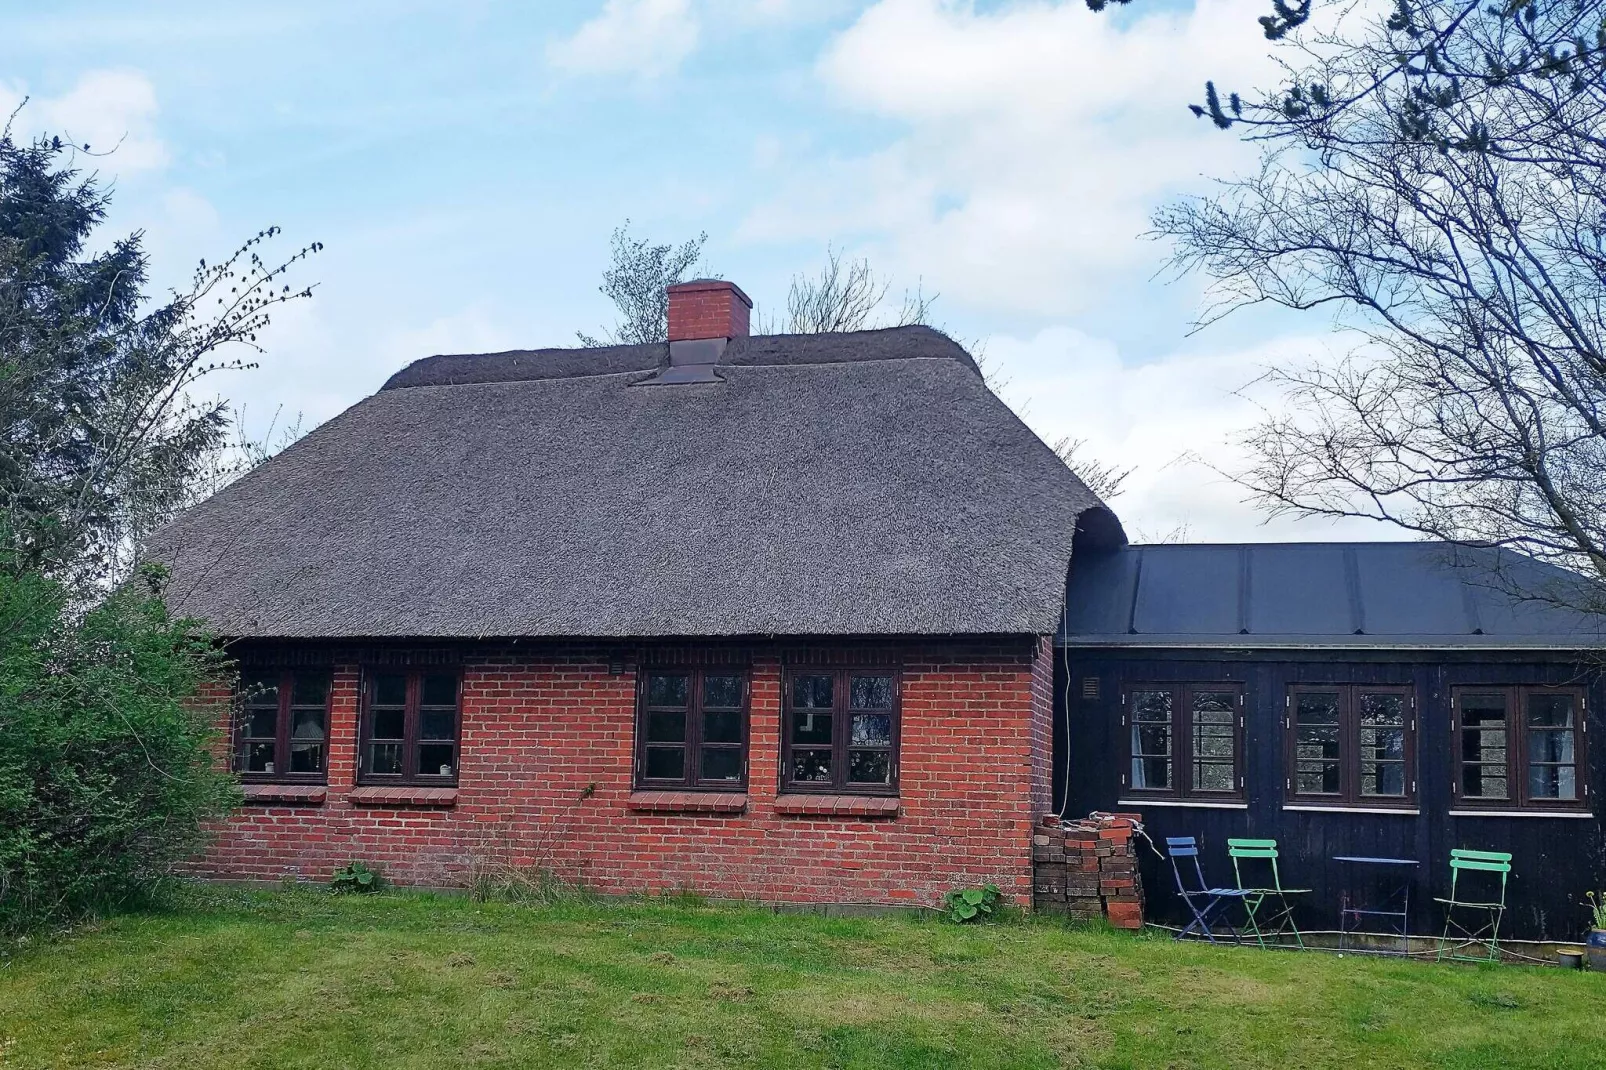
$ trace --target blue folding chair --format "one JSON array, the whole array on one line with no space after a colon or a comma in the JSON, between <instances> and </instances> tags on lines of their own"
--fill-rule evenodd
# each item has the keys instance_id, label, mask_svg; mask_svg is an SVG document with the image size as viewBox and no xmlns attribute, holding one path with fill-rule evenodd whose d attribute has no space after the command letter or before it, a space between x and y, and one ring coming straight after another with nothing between
<instances>
[{"instance_id":1,"label":"blue folding chair","mask_svg":"<svg viewBox=\"0 0 1606 1070\"><path fill-rule=\"evenodd\" d=\"M1178 894L1193 915L1193 920L1174 937L1179 940L1196 931L1212 943L1217 943L1212 926L1230 904L1243 901L1251 893L1235 888L1210 887L1204 879L1197 842L1194 837L1166 837L1167 851L1175 879ZM1179 864L1179 859L1191 859L1194 872L1194 887L1190 888L1182 875L1186 864ZM1229 923L1226 926L1235 943L1241 942L1240 931Z\"/></svg>"}]
</instances>

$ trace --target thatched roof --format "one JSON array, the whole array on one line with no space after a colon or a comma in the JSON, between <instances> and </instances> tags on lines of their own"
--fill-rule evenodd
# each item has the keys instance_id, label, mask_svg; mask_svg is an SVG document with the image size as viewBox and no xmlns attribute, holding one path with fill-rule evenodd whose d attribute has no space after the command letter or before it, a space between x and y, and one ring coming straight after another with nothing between
<instances>
[{"instance_id":1,"label":"thatched roof","mask_svg":"<svg viewBox=\"0 0 1606 1070\"><path fill-rule=\"evenodd\" d=\"M668 359L667 345L434 357L412 364L367 398L184 516L152 540L151 555L174 569L169 598L176 610L206 618L224 635L256 637L610 637L859 634L1050 633L1057 623L1078 518L1108 541L1121 539L1118 526L1098 500L984 384L968 354L940 332L918 327L835 335L758 337L731 342L711 383L651 384Z\"/></svg>"}]
</instances>

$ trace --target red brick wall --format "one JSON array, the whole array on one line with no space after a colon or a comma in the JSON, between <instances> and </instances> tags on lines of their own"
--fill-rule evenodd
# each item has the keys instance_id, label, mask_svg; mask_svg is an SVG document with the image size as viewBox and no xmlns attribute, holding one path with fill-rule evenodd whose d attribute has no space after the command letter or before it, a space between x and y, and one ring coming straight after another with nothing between
<instances>
[{"instance_id":1,"label":"red brick wall","mask_svg":"<svg viewBox=\"0 0 1606 1070\"><path fill-rule=\"evenodd\" d=\"M462 884L477 859L546 867L599 891L613 893L689 888L709 895L795 902L933 904L952 886L994 882L1019 902L1030 903L1032 821L1047 805L1052 656L1046 640L822 648L777 644L745 648L737 656L752 667L749 785L744 813L648 813L631 805L637 658L672 664L676 651L581 649L465 652L459 792L450 809L356 804L347 798L355 783L358 656L337 652L327 797L320 805L249 805L225 825L197 871L220 878L327 880L332 868L356 857L400 883ZM789 664L899 664L903 670L899 808L895 817L791 815L778 812L780 676L783 659ZM626 671L611 675L610 658Z\"/></svg>"}]
</instances>

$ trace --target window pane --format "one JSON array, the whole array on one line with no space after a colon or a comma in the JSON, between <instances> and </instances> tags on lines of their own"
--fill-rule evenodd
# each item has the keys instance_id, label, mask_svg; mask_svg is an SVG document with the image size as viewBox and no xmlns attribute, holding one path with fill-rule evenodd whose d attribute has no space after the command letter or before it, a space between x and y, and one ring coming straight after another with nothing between
<instances>
[{"instance_id":1,"label":"window pane","mask_svg":"<svg viewBox=\"0 0 1606 1070\"><path fill-rule=\"evenodd\" d=\"M813 749L803 750L793 749L792 754L792 780L800 782L831 782L831 751L827 749Z\"/></svg>"},{"instance_id":2,"label":"window pane","mask_svg":"<svg viewBox=\"0 0 1606 1070\"><path fill-rule=\"evenodd\" d=\"M374 679L373 701L375 705L387 705L400 706L406 703L406 677L402 674L378 674Z\"/></svg>"},{"instance_id":3,"label":"window pane","mask_svg":"<svg viewBox=\"0 0 1606 1070\"><path fill-rule=\"evenodd\" d=\"M1529 763L1529 793L1531 798L1561 801L1577 801L1576 789L1575 767L1571 765L1544 765Z\"/></svg>"},{"instance_id":4,"label":"window pane","mask_svg":"<svg viewBox=\"0 0 1606 1070\"><path fill-rule=\"evenodd\" d=\"M253 675L242 679L241 688L241 695L248 705L277 707L278 701L278 676Z\"/></svg>"},{"instance_id":5,"label":"window pane","mask_svg":"<svg viewBox=\"0 0 1606 1070\"><path fill-rule=\"evenodd\" d=\"M1132 761L1132 775L1133 787L1155 790L1162 790L1171 788L1171 765L1169 760L1164 758L1150 758L1134 757Z\"/></svg>"},{"instance_id":6,"label":"window pane","mask_svg":"<svg viewBox=\"0 0 1606 1070\"><path fill-rule=\"evenodd\" d=\"M739 781L741 777L741 752L739 748L727 747L704 747L702 751L702 765L700 774L703 781Z\"/></svg>"},{"instance_id":7,"label":"window pane","mask_svg":"<svg viewBox=\"0 0 1606 1070\"><path fill-rule=\"evenodd\" d=\"M1375 728L1361 727L1360 732L1361 762L1363 766L1370 762L1382 760L1404 760L1405 729L1401 728Z\"/></svg>"},{"instance_id":8,"label":"window pane","mask_svg":"<svg viewBox=\"0 0 1606 1070\"><path fill-rule=\"evenodd\" d=\"M743 677L735 675L706 675L704 679L704 692L703 705L705 709L733 709L741 707Z\"/></svg>"},{"instance_id":9,"label":"window pane","mask_svg":"<svg viewBox=\"0 0 1606 1070\"><path fill-rule=\"evenodd\" d=\"M290 747L290 773L321 773L324 768L324 745L320 742L293 742Z\"/></svg>"},{"instance_id":10,"label":"window pane","mask_svg":"<svg viewBox=\"0 0 1606 1070\"><path fill-rule=\"evenodd\" d=\"M1467 694L1461 698L1461 723L1460 758L1463 763L1461 773L1461 795L1466 798L1509 799L1507 760L1506 703L1502 693Z\"/></svg>"},{"instance_id":11,"label":"window pane","mask_svg":"<svg viewBox=\"0 0 1606 1070\"><path fill-rule=\"evenodd\" d=\"M683 748L673 747L649 747L646 754L645 777L652 779L682 780L685 775L685 753Z\"/></svg>"},{"instance_id":12,"label":"window pane","mask_svg":"<svg viewBox=\"0 0 1606 1070\"><path fill-rule=\"evenodd\" d=\"M1363 730L1368 727L1404 727L1406 723L1405 700L1404 695L1394 694L1364 693L1360 697L1360 724Z\"/></svg>"},{"instance_id":13,"label":"window pane","mask_svg":"<svg viewBox=\"0 0 1606 1070\"><path fill-rule=\"evenodd\" d=\"M375 709L372 713L370 738L378 740L399 740L404 737L405 727L405 718L403 709Z\"/></svg>"},{"instance_id":14,"label":"window pane","mask_svg":"<svg viewBox=\"0 0 1606 1070\"><path fill-rule=\"evenodd\" d=\"M294 678L292 692L292 705L301 705L326 706L328 698L330 679L327 673L297 673Z\"/></svg>"},{"instance_id":15,"label":"window pane","mask_svg":"<svg viewBox=\"0 0 1606 1070\"><path fill-rule=\"evenodd\" d=\"M1172 716L1172 695L1170 691L1140 691L1134 693L1132 718L1133 722L1161 722L1170 723Z\"/></svg>"},{"instance_id":16,"label":"window pane","mask_svg":"<svg viewBox=\"0 0 1606 1070\"><path fill-rule=\"evenodd\" d=\"M686 713L679 711L674 712L649 712L646 719L647 723L646 739L650 742L667 742L680 743L685 741L686 735L685 729Z\"/></svg>"},{"instance_id":17,"label":"window pane","mask_svg":"<svg viewBox=\"0 0 1606 1070\"><path fill-rule=\"evenodd\" d=\"M852 716L851 729L851 744L855 746L890 746L892 741L892 714L856 714Z\"/></svg>"},{"instance_id":18,"label":"window pane","mask_svg":"<svg viewBox=\"0 0 1606 1070\"><path fill-rule=\"evenodd\" d=\"M1194 789L1202 791L1232 791L1236 789L1232 764L1220 762L1196 762L1194 766Z\"/></svg>"},{"instance_id":19,"label":"window pane","mask_svg":"<svg viewBox=\"0 0 1606 1070\"><path fill-rule=\"evenodd\" d=\"M1368 763L1363 761L1361 771L1361 794L1365 796L1402 796L1406 795L1404 763Z\"/></svg>"},{"instance_id":20,"label":"window pane","mask_svg":"<svg viewBox=\"0 0 1606 1070\"><path fill-rule=\"evenodd\" d=\"M811 675L794 676L792 683L792 703L795 709L830 709L834 703L834 677L830 675Z\"/></svg>"},{"instance_id":21,"label":"window pane","mask_svg":"<svg viewBox=\"0 0 1606 1070\"><path fill-rule=\"evenodd\" d=\"M1573 724L1573 709L1574 697L1570 694L1558 694L1532 693L1527 696L1526 706L1527 712L1527 723L1530 728L1571 728Z\"/></svg>"},{"instance_id":22,"label":"window pane","mask_svg":"<svg viewBox=\"0 0 1606 1070\"><path fill-rule=\"evenodd\" d=\"M1335 693L1304 693L1297 696L1295 702L1297 722L1302 726L1332 726L1336 729L1339 723L1339 695Z\"/></svg>"},{"instance_id":23,"label":"window pane","mask_svg":"<svg viewBox=\"0 0 1606 1070\"><path fill-rule=\"evenodd\" d=\"M321 708L292 710L292 721L291 738L296 741L311 742L321 742L325 737L325 710Z\"/></svg>"},{"instance_id":24,"label":"window pane","mask_svg":"<svg viewBox=\"0 0 1606 1070\"><path fill-rule=\"evenodd\" d=\"M246 743L242 749L241 770L245 772L270 773L274 772L274 745L271 741L261 743Z\"/></svg>"},{"instance_id":25,"label":"window pane","mask_svg":"<svg viewBox=\"0 0 1606 1070\"><path fill-rule=\"evenodd\" d=\"M704 714L703 741L710 743L742 743L742 714L738 711L715 711Z\"/></svg>"},{"instance_id":26,"label":"window pane","mask_svg":"<svg viewBox=\"0 0 1606 1070\"><path fill-rule=\"evenodd\" d=\"M832 740L832 714L827 712L794 713L792 729L792 744L830 744Z\"/></svg>"},{"instance_id":27,"label":"window pane","mask_svg":"<svg viewBox=\"0 0 1606 1070\"><path fill-rule=\"evenodd\" d=\"M393 775L402 773L402 745L398 743L379 743L370 745L369 773L383 775Z\"/></svg>"},{"instance_id":28,"label":"window pane","mask_svg":"<svg viewBox=\"0 0 1606 1070\"><path fill-rule=\"evenodd\" d=\"M1555 763L1572 764L1574 760L1574 734L1569 730L1560 731L1550 730L1530 730L1528 734L1528 747L1530 763Z\"/></svg>"},{"instance_id":29,"label":"window pane","mask_svg":"<svg viewBox=\"0 0 1606 1070\"><path fill-rule=\"evenodd\" d=\"M683 707L688 704L689 678L686 674L655 674L649 677L647 700L649 706L676 707Z\"/></svg>"},{"instance_id":30,"label":"window pane","mask_svg":"<svg viewBox=\"0 0 1606 1070\"><path fill-rule=\"evenodd\" d=\"M850 706L854 709L890 709L892 705L893 691L893 678L889 675L869 675L865 676L851 676L850 681Z\"/></svg>"},{"instance_id":31,"label":"window pane","mask_svg":"<svg viewBox=\"0 0 1606 1070\"><path fill-rule=\"evenodd\" d=\"M1462 777L1462 795L1467 798L1504 799L1509 798L1506 767L1503 763L1497 766L1464 766Z\"/></svg>"},{"instance_id":32,"label":"window pane","mask_svg":"<svg viewBox=\"0 0 1606 1070\"><path fill-rule=\"evenodd\" d=\"M420 712L419 738L423 740L453 740L455 736L456 722L456 710L443 710L425 709Z\"/></svg>"},{"instance_id":33,"label":"window pane","mask_svg":"<svg viewBox=\"0 0 1606 1070\"><path fill-rule=\"evenodd\" d=\"M246 720L243 734L250 738L275 738L277 731L277 708L252 708L246 711Z\"/></svg>"},{"instance_id":34,"label":"window pane","mask_svg":"<svg viewBox=\"0 0 1606 1070\"><path fill-rule=\"evenodd\" d=\"M851 750L849 754L849 768L848 781L858 784L890 784L890 752L886 750Z\"/></svg>"},{"instance_id":35,"label":"window pane","mask_svg":"<svg viewBox=\"0 0 1606 1070\"><path fill-rule=\"evenodd\" d=\"M455 771L455 747L448 743L430 743L420 745L418 749L418 774L424 776L453 776Z\"/></svg>"},{"instance_id":36,"label":"window pane","mask_svg":"<svg viewBox=\"0 0 1606 1070\"><path fill-rule=\"evenodd\" d=\"M421 705L455 706L457 701L457 686L458 680L456 674L428 674L423 677L421 688Z\"/></svg>"},{"instance_id":37,"label":"window pane","mask_svg":"<svg viewBox=\"0 0 1606 1070\"><path fill-rule=\"evenodd\" d=\"M1341 790L1339 765L1335 762L1298 761L1296 771L1296 791L1301 794L1339 794Z\"/></svg>"}]
</instances>

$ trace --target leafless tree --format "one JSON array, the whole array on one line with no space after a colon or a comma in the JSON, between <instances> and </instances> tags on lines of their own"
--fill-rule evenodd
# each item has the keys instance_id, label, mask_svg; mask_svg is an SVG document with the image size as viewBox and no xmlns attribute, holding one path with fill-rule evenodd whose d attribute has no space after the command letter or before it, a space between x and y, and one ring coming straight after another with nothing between
<instances>
[{"instance_id":1,"label":"leafless tree","mask_svg":"<svg viewBox=\"0 0 1606 1070\"><path fill-rule=\"evenodd\" d=\"M905 293L895 316L876 318L884 307L891 282L874 271L867 259L847 260L836 248L828 247L826 264L815 277L802 274L793 277L788 293L786 317L782 322L763 321L759 333L783 333L802 334L848 332L869 329L927 324L936 295L926 297L922 284Z\"/></svg>"},{"instance_id":2,"label":"leafless tree","mask_svg":"<svg viewBox=\"0 0 1606 1070\"><path fill-rule=\"evenodd\" d=\"M1175 241L1175 265L1213 282L1203 324L1251 304L1326 311L1358 341L1344 360L1279 367L1270 374L1289 402L1246 437L1254 459L1241 481L1276 515L1375 518L1432 538L1485 546L1509 546L1576 570L1597 583L1606 577L1606 126L1602 0L1515 0L1500 8L1464 0L1398 0L1392 14L1356 8L1320 34L1278 34L1287 77L1283 88L1258 100L1220 99L1212 85L1200 113L1263 144L1262 165L1254 176L1224 183L1216 196L1173 203L1155 216L1157 234Z\"/></svg>"},{"instance_id":3,"label":"leafless tree","mask_svg":"<svg viewBox=\"0 0 1606 1070\"><path fill-rule=\"evenodd\" d=\"M621 318L603 337L576 332L584 346L644 344L666 341L668 334L668 287L686 279L701 260L702 250L707 238L706 232L676 247L668 244L656 244L630 234L630 221L626 220L611 236L611 265L604 272L601 290L616 306Z\"/></svg>"},{"instance_id":4,"label":"leafless tree","mask_svg":"<svg viewBox=\"0 0 1606 1070\"><path fill-rule=\"evenodd\" d=\"M1082 455L1087 440L1064 435L1051 446L1067 467L1072 469L1086 486L1106 502L1121 494L1125 481L1135 472L1134 468L1122 468Z\"/></svg>"}]
</instances>

